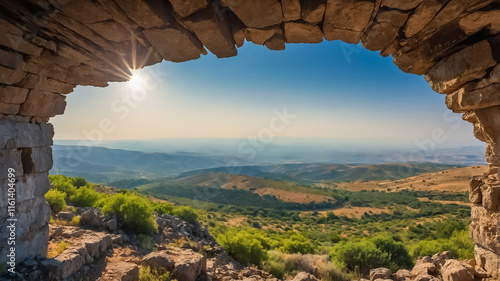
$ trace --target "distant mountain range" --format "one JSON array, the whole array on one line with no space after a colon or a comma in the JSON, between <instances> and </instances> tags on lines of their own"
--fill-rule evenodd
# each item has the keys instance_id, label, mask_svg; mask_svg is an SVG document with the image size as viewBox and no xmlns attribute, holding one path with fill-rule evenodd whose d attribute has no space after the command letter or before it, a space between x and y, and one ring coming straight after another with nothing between
<instances>
[{"instance_id":1,"label":"distant mountain range","mask_svg":"<svg viewBox=\"0 0 500 281\"><path fill-rule=\"evenodd\" d=\"M287 146L274 144L264 149L255 157L250 159L245 155L237 154L231 154L227 151L207 149L204 153L196 151L184 152L149 152L97 147L55 144L53 148L54 164L51 174L64 174L70 176L83 176L93 182L107 182L125 179L152 178L168 177L183 174L183 176L217 172L262 177L273 179L306 183L313 181L329 179L336 180L377 179L387 178L396 179L401 172L409 169L400 165L388 165L381 171L377 168L378 164L407 163L428 163L458 166L468 166L485 164L484 147L468 147L441 149L433 151L384 150L362 151L320 150L316 148L295 145ZM429 171L416 164L412 164L411 168L420 173Z\"/></svg>"},{"instance_id":2,"label":"distant mountain range","mask_svg":"<svg viewBox=\"0 0 500 281\"><path fill-rule=\"evenodd\" d=\"M53 174L63 174L69 176L83 176L88 180L94 182L105 182L114 180L134 178L155 178L175 175L184 172L197 169L209 168L227 165L235 158L227 157L215 157L202 155L195 153L150 153L117 149L111 149L100 147L91 147L71 146L53 145L53 151L54 165L50 173Z\"/></svg>"},{"instance_id":3,"label":"distant mountain range","mask_svg":"<svg viewBox=\"0 0 500 281\"><path fill-rule=\"evenodd\" d=\"M263 142L258 139L204 138L164 139L136 140L105 140L100 142L99 146L111 149L118 149L154 153L179 154L206 157L214 157L225 160L229 158L235 161L221 166L235 166L265 165L289 163L366 164L380 164L418 162L426 162L459 165L481 165L485 163L485 145L447 148L442 144L428 145L433 150L422 150L415 144L407 141L360 139L297 138L290 138L276 137L270 142ZM85 144L89 146L89 142L74 140L55 140L56 145L76 145Z\"/></svg>"}]
</instances>

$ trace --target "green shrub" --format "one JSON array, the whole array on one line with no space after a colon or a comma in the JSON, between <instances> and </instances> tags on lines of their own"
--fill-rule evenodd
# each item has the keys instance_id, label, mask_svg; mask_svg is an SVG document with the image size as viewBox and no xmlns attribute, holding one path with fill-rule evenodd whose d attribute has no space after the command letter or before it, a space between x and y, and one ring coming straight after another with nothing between
<instances>
[{"instance_id":1,"label":"green shrub","mask_svg":"<svg viewBox=\"0 0 500 281\"><path fill-rule=\"evenodd\" d=\"M72 180L72 178L61 175L49 175L49 179L52 184L53 184L52 189L54 189L65 193L69 197L75 194L77 190L77 188L73 185Z\"/></svg>"},{"instance_id":2,"label":"green shrub","mask_svg":"<svg viewBox=\"0 0 500 281\"><path fill-rule=\"evenodd\" d=\"M194 209L190 206L182 206L174 208L172 214L180 217L190 223L193 223L198 220L198 215Z\"/></svg>"},{"instance_id":3,"label":"green shrub","mask_svg":"<svg viewBox=\"0 0 500 281\"><path fill-rule=\"evenodd\" d=\"M468 229L464 229L466 230L452 232L453 233L449 239L423 240L419 242L411 248L410 254L411 252L412 257L416 258L420 256L432 256L433 254L445 251L449 251L452 252L453 256L459 259L474 259L474 246L472 241L469 237L469 233Z\"/></svg>"},{"instance_id":4,"label":"green shrub","mask_svg":"<svg viewBox=\"0 0 500 281\"><path fill-rule=\"evenodd\" d=\"M103 193L98 192L92 187L82 187L78 189L77 189L74 195L70 196L69 199L70 203L71 203L76 206L81 207L95 207L96 203L102 198L106 197L107 196Z\"/></svg>"},{"instance_id":5,"label":"green shrub","mask_svg":"<svg viewBox=\"0 0 500 281\"><path fill-rule=\"evenodd\" d=\"M139 281L176 281L172 279L171 280L170 273L168 272L162 272L157 269L151 269L150 267L144 266L140 268L139 277Z\"/></svg>"},{"instance_id":6,"label":"green shrub","mask_svg":"<svg viewBox=\"0 0 500 281\"><path fill-rule=\"evenodd\" d=\"M333 262L349 271L358 271L364 274L368 273L370 269L385 266L387 266L389 258L388 254L383 252L375 246L375 244L366 239L358 242L342 242L335 245L331 251L330 255Z\"/></svg>"},{"instance_id":7,"label":"green shrub","mask_svg":"<svg viewBox=\"0 0 500 281\"><path fill-rule=\"evenodd\" d=\"M164 214L173 214L174 205L165 203L159 202L155 202L154 205L154 211L161 215Z\"/></svg>"},{"instance_id":8,"label":"green shrub","mask_svg":"<svg viewBox=\"0 0 500 281\"><path fill-rule=\"evenodd\" d=\"M273 276L278 278L281 279L285 279L287 271L287 268L283 254L279 252L275 251L269 251L268 254L268 258L264 261L262 263L262 269L269 273L273 274Z\"/></svg>"},{"instance_id":9,"label":"green shrub","mask_svg":"<svg viewBox=\"0 0 500 281\"><path fill-rule=\"evenodd\" d=\"M103 203L102 208L102 212L105 214L112 214L119 215L121 206L127 201L127 196L123 194L114 194L116 195L112 196L106 200L102 200L97 204L102 203Z\"/></svg>"},{"instance_id":10,"label":"green shrub","mask_svg":"<svg viewBox=\"0 0 500 281\"><path fill-rule=\"evenodd\" d=\"M247 265L253 264L254 265L260 265L262 261L266 259L268 246L267 242L267 238L261 233L249 230L227 229L223 234L219 235L218 240L231 256L240 262Z\"/></svg>"},{"instance_id":11,"label":"green shrub","mask_svg":"<svg viewBox=\"0 0 500 281\"><path fill-rule=\"evenodd\" d=\"M283 246L280 247L280 250L285 253L300 253L305 254L314 252L313 251L313 247L311 243L307 238L302 235L298 234L294 234L288 238L283 241Z\"/></svg>"},{"instance_id":12,"label":"green shrub","mask_svg":"<svg viewBox=\"0 0 500 281\"><path fill-rule=\"evenodd\" d=\"M156 230L157 225L154 219L154 210L149 200L135 194L116 194L108 199L102 209L104 214L113 214L123 219L124 221L124 227L129 231L140 233L149 234Z\"/></svg>"},{"instance_id":13,"label":"green shrub","mask_svg":"<svg viewBox=\"0 0 500 281\"><path fill-rule=\"evenodd\" d=\"M86 186L90 187L92 185L86 181L87 180L82 177L74 177L76 178L72 178L72 184L77 188L78 188Z\"/></svg>"},{"instance_id":14,"label":"green shrub","mask_svg":"<svg viewBox=\"0 0 500 281\"><path fill-rule=\"evenodd\" d=\"M56 213L59 212L65 208L66 206L65 197L66 199L66 193L62 192L58 190L50 189L45 195L45 197L50 207L52 212Z\"/></svg>"},{"instance_id":15,"label":"green shrub","mask_svg":"<svg viewBox=\"0 0 500 281\"><path fill-rule=\"evenodd\" d=\"M413 264L412 259L404 245L400 242L395 241L392 237L384 236L378 236L371 239L371 240L379 250L388 255L391 270L395 272L401 267L404 268L412 268Z\"/></svg>"}]
</instances>

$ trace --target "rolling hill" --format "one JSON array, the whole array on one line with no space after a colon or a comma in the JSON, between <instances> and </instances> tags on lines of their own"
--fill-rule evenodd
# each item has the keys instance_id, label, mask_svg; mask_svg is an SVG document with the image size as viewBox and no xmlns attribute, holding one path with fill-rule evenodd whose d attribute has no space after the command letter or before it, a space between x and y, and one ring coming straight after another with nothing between
<instances>
[{"instance_id":1,"label":"rolling hill","mask_svg":"<svg viewBox=\"0 0 500 281\"><path fill-rule=\"evenodd\" d=\"M111 149L100 147L88 147L76 146L54 145L53 150L54 165L50 173L53 174L63 174L69 176L82 176L92 182L101 182L135 178L156 178L174 175L191 170L221 166L234 159L230 157L214 157L196 153L150 153L117 149Z\"/></svg>"}]
</instances>

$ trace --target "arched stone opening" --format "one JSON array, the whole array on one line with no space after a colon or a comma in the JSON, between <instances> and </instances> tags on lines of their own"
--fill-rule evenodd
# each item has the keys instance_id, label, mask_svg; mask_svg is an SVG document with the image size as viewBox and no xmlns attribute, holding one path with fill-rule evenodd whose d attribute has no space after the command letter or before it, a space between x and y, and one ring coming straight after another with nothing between
<instances>
[{"instance_id":1,"label":"arched stone opening","mask_svg":"<svg viewBox=\"0 0 500 281\"><path fill-rule=\"evenodd\" d=\"M2 226L1 239L6 242L10 232L4 231L9 223L8 168L13 168L16 179L16 202L14 216L17 220L16 253L18 262L30 256L44 256L47 249L49 209L43 196L50 187L46 176L52 165L51 149L53 130L48 119L65 111L65 96L77 85L106 86L109 81L128 81L132 69L154 64L164 60L179 62L196 59L210 51L220 58L234 56L245 40L276 50L285 49L285 43L318 43L325 40L340 40L350 43L362 43L365 48L380 51L383 56L393 55L396 66L406 72L425 76L435 91L446 95L446 106L474 125L474 135L487 144L486 157L491 169L482 176L471 180L470 199L473 204L472 211L471 236L475 244L476 262L497 279L500 273L500 181L499 177L500 155L500 63L500 2L492 0L419 0L396 1L390 0L192 0L94 0L7 1L0 2L0 106L1 210ZM0 247L0 263L6 260L9 249L5 242Z\"/></svg>"}]
</instances>

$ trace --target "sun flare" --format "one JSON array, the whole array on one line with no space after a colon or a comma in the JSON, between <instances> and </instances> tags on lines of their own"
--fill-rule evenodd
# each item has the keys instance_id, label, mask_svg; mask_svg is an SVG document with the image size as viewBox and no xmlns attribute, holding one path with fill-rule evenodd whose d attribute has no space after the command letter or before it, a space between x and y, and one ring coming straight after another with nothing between
<instances>
[{"instance_id":1,"label":"sun flare","mask_svg":"<svg viewBox=\"0 0 500 281\"><path fill-rule=\"evenodd\" d=\"M133 88L143 88L144 86L144 79L138 71L134 71L132 74L132 75L129 80L129 85Z\"/></svg>"}]
</instances>

